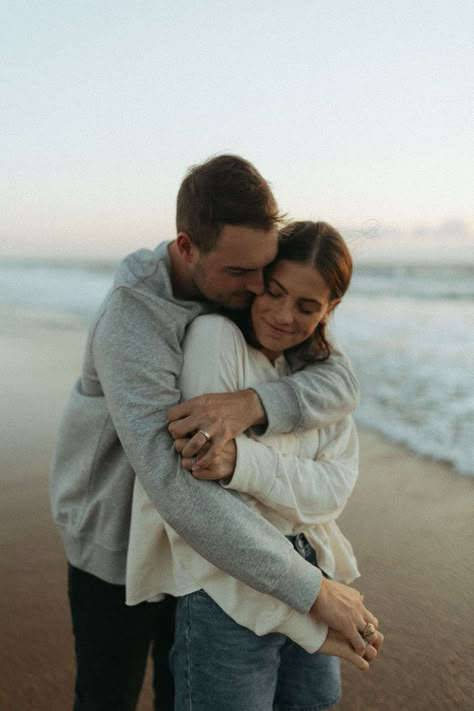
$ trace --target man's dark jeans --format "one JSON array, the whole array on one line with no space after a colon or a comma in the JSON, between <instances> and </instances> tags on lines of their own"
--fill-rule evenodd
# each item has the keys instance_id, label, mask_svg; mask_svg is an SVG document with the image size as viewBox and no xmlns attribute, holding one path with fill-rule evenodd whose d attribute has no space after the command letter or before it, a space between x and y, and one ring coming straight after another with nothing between
<instances>
[{"instance_id":1,"label":"man's dark jeans","mask_svg":"<svg viewBox=\"0 0 474 711\"><path fill-rule=\"evenodd\" d=\"M68 585L76 652L77 670L74 711L134 711L142 685L148 655L151 648L154 666L155 711L173 711L173 680L168 664L168 654L173 642L174 634L175 600L170 597L159 603L144 603L131 607L125 606L125 587L105 582L94 576L69 565Z\"/></svg>"}]
</instances>

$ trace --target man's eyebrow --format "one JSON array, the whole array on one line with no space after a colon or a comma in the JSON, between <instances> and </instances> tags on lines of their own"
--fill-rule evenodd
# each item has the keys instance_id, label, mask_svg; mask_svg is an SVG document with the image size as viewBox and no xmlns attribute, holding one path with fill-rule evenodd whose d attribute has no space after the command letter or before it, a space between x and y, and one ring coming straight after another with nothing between
<instances>
[{"instance_id":1,"label":"man's eyebrow","mask_svg":"<svg viewBox=\"0 0 474 711\"><path fill-rule=\"evenodd\" d=\"M298 300L301 301L309 302L318 305L316 306L321 306L322 304L316 299L309 298L305 297L298 297ZM272 281L277 284L277 286L281 289L287 294L288 294L288 292L286 288L276 279L274 277L270 277L268 281Z\"/></svg>"},{"instance_id":2,"label":"man's eyebrow","mask_svg":"<svg viewBox=\"0 0 474 711\"><path fill-rule=\"evenodd\" d=\"M227 266L226 269L229 270L243 272L253 272L257 271L257 268L246 268L238 266Z\"/></svg>"}]
</instances>

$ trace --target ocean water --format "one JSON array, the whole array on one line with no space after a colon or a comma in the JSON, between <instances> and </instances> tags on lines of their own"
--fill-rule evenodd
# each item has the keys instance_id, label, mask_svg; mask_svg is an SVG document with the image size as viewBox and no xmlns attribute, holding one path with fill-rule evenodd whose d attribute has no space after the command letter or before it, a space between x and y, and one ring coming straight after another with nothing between
<instances>
[{"instance_id":1,"label":"ocean water","mask_svg":"<svg viewBox=\"0 0 474 711\"><path fill-rule=\"evenodd\" d=\"M13 305L46 311L77 314L88 320L97 308L111 284L115 268L115 264L97 263L40 263L0 262L0 305Z\"/></svg>"},{"instance_id":2,"label":"ocean water","mask_svg":"<svg viewBox=\"0 0 474 711\"><path fill-rule=\"evenodd\" d=\"M431 265L423 266L361 265L357 267L349 293L334 315L333 330L352 360L361 383L362 401L356 417L361 424L375 430L423 455L449 462L462 474L474 476L474 265ZM66 264L0 263L0 306L16 306L54 313L72 313L88 321L111 285L115 264Z\"/></svg>"},{"instance_id":3,"label":"ocean water","mask_svg":"<svg viewBox=\"0 0 474 711\"><path fill-rule=\"evenodd\" d=\"M451 463L460 473L474 476L474 268L432 268L419 270L398 270L388 275L385 268L379 273L359 271L349 294L334 315L334 331L350 356L361 383L362 399L357 415L358 422L381 433L421 454Z\"/></svg>"}]
</instances>

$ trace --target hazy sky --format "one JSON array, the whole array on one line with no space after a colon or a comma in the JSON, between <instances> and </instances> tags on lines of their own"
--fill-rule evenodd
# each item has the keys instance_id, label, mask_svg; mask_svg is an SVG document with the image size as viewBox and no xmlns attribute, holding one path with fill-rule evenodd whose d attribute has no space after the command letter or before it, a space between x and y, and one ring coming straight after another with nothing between
<instances>
[{"instance_id":1,"label":"hazy sky","mask_svg":"<svg viewBox=\"0 0 474 711\"><path fill-rule=\"evenodd\" d=\"M207 0L143 1L3 0L0 32L1 76L0 129L0 254L115 255L174 236L175 194L186 167L218 152L237 152L250 159L271 182L282 208L295 217L327 219L337 226L361 227L368 221L405 229L421 224L437 227L448 220L472 220L472 50L473 2L466 0L372 0L322 2L318 0Z\"/></svg>"}]
</instances>

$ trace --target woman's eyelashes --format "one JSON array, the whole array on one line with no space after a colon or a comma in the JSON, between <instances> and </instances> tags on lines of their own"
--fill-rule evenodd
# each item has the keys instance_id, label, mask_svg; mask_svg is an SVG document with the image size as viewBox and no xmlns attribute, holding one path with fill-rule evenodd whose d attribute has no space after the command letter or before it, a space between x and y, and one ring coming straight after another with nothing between
<instances>
[{"instance_id":1,"label":"woman's eyelashes","mask_svg":"<svg viewBox=\"0 0 474 711\"><path fill-rule=\"evenodd\" d=\"M278 292L274 290L272 290L267 284L266 291L267 295L268 295L273 298L279 298L280 296L284 296L282 292Z\"/></svg>"},{"instance_id":2,"label":"woman's eyelashes","mask_svg":"<svg viewBox=\"0 0 474 711\"><path fill-rule=\"evenodd\" d=\"M267 284L266 287L266 294L272 298L277 299L285 296L284 292L279 290L274 287ZM301 304L298 304L298 311L304 315L311 315L315 313L321 309L319 308L309 308Z\"/></svg>"}]
</instances>

